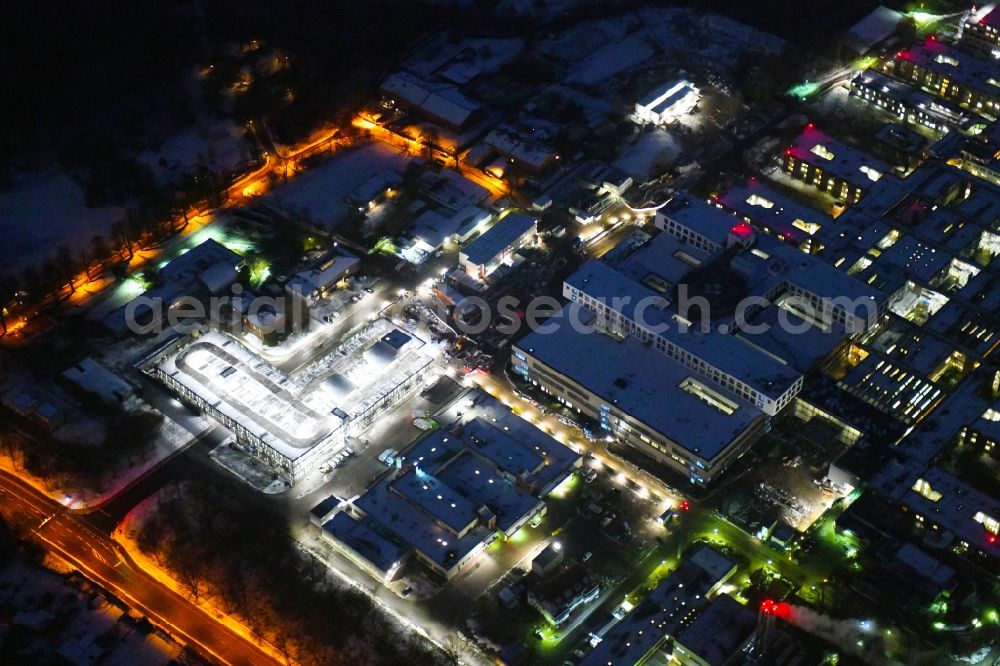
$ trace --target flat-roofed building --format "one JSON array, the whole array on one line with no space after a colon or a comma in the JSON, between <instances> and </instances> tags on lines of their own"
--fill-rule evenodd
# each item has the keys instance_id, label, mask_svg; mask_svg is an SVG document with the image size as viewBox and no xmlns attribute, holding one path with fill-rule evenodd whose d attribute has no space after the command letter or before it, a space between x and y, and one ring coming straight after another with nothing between
<instances>
[{"instance_id":1,"label":"flat-roofed building","mask_svg":"<svg viewBox=\"0 0 1000 666\"><path fill-rule=\"evenodd\" d=\"M399 545L435 574L447 580L470 568L489 542L512 537L534 517L545 512L545 496L581 465L582 457L526 422L510 427L517 417L510 416L510 422L502 423L506 430L481 418L473 419L458 436L446 430L435 430L406 451L396 456L399 468L343 507L354 523L344 523L344 530L329 532L328 537L344 537L342 547L350 550L354 556L368 557L365 550L352 543L355 525L366 525L394 545ZM382 545L372 555L373 560L363 567L381 581L391 574L387 566L404 558L398 557L394 548Z\"/></svg>"},{"instance_id":2,"label":"flat-roofed building","mask_svg":"<svg viewBox=\"0 0 1000 666\"><path fill-rule=\"evenodd\" d=\"M712 600L702 613L688 626L684 628L675 636L671 658L682 666L725 666L737 661L741 652L754 636L759 614L726 594L721 594Z\"/></svg>"},{"instance_id":3,"label":"flat-roofed building","mask_svg":"<svg viewBox=\"0 0 1000 666\"><path fill-rule=\"evenodd\" d=\"M677 79L660 86L635 104L634 117L638 123L665 124L671 122L694 108L698 101L699 95L697 88L691 83L683 79Z\"/></svg>"},{"instance_id":4,"label":"flat-roofed building","mask_svg":"<svg viewBox=\"0 0 1000 666\"><path fill-rule=\"evenodd\" d=\"M889 172L892 167L862 151L850 147L832 138L809 124L784 153L783 169L791 176L848 203L857 202L866 191L883 178L895 179Z\"/></svg>"},{"instance_id":5,"label":"flat-roofed building","mask_svg":"<svg viewBox=\"0 0 1000 666\"><path fill-rule=\"evenodd\" d=\"M421 341L380 318L322 358L291 375L278 370L230 335L214 331L195 337L180 338L156 352L143 362L144 369L183 399L234 432L238 444L247 454L293 481L317 470L344 446L345 436L358 434L391 407L412 395L421 385L420 377L431 361ZM406 343L393 345L404 338Z\"/></svg>"},{"instance_id":6,"label":"flat-roofed building","mask_svg":"<svg viewBox=\"0 0 1000 666\"><path fill-rule=\"evenodd\" d=\"M654 223L656 227L702 251L713 254L726 246L730 229L734 221L731 215L687 193L681 192L670 199L654 216Z\"/></svg>"},{"instance_id":7,"label":"flat-roofed building","mask_svg":"<svg viewBox=\"0 0 1000 666\"><path fill-rule=\"evenodd\" d=\"M1000 89L997 85L997 72L994 64L947 45L932 35L925 40L898 52L885 59L881 65L882 71L922 88L936 96L954 103L973 112L995 118L1000 112Z\"/></svg>"},{"instance_id":8,"label":"flat-roofed building","mask_svg":"<svg viewBox=\"0 0 1000 666\"><path fill-rule=\"evenodd\" d=\"M235 339L220 333L213 332L182 344L153 365L154 375L181 397L214 418L234 433L241 444L251 455L292 478L304 475L310 467L317 467L343 446L345 431L343 419L328 411L321 412L301 399L301 387L252 353Z\"/></svg>"},{"instance_id":9,"label":"flat-roofed building","mask_svg":"<svg viewBox=\"0 0 1000 666\"><path fill-rule=\"evenodd\" d=\"M736 564L723 555L707 546L703 546L686 554L680 565L622 619L601 636L592 634L591 643L596 643L593 650L579 662L581 666L631 666L648 663L651 657L669 646L670 642L694 624L724 583L736 572Z\"/></svg>"},{"instance_id":10,"label":"flat-roofed building","mask_svg":"<svg viewBox=\"0 0 1000 666\"><path fill-rule=\"evenodd\" d=\"M366 518L355 519L346 512L342 511L337 513L321 526L320 534L323 539L351 561L377 579L387 583L395 579L412 553L407 545L392 534L386 531L375 522Z\"/></svg>"},{"instance_id":11,"label":"flat-roofed building","mask_svg":"<svg viewBox=\"0 0 1000 666\"><path fill-rule=\"evenodd\" d=\"M982 8L976 11L972 11L962 27L960 45L964 48L986 59L993 59L1000 58L1000 7L986 3Z\"/></svg>"},{"instance_id":12,"label":"flat-roofed building","mask_svg":"<svg viewBox=\"0 0 1000 666\"><path fill-rule=\"evenodd\" d=\"M809 254L820 250L820 244L814 241L814 236L835 223L832 218L762 183L757 178L752 178L742 185L735 185L713 200L716 204L738 216L764 233L791 244Z\"/></svg>"},{"instance_id":13,"label":"flat-roofed building","mask_svg":"<svg viewBox=\"0 0 1000 666\"><path fill-rule=\"evenodd\" d=\"M511 262L513 255L518 249L534 244L537 236L537 220L529 215L514 213L505 216L460 251L459 261L466 274L475 279L483 280L500 266Z\"/></svg>"},{"instance_id":14,"label":"flat-roofed building","mask_svg":"<svg viewBox=\"0 0 1000 666\"><path fill-rule=\"evenodd\" d=\"M869 69L858 73L851 81L851 96L875 105L909 123L920 125L939 131L947 131L952 128L967 130L980 118L974 113L942 98L934 96L919 88L893 77L882 71L875 69Z\"/></svg>"},{"instance_id":15,"label":"flat-roofed building","mask_svg":"<svg viewBox=\"0 0 1000 666\"><path fill-rule=\"evenodd\" d=\"M886 307L886 298L874 289L786 245L771 241L759 243L749 251L720 254L713 263L703 264L680 280L685 294L672 301L680 288L665 294L647 286L649 279L641 283L598 261L589 261L564 282L564 296L597 314L600 326L621 336L632 335L655 350L697 371L699 375L749 400L769 415L774 415L794 398L802 386L802 375L784 359L763 351L736 335L735 321L728 321L739 308L742 316L751 316L756 308L746 306L745 296L776 304L820 328L841 327L851 335L867 330Z\"/></svg>"},{"instance_id":16,"label":"flat-roofed building","mask_svg":"<svg viewBox=\"0 0 1000 666\"><path fill-rule=\"evenodd\" d=\"M547 328L558 327L555 331L535 331L517 343L512 350L512 368L569 406L596 420L619 440L673 469L694 483L709 483L750 447L764 431L767 420L762 411L734 393L705 380L690 368L646 346L635 337L617 338L602 332L587 333L571 322L586 322L586 312L575 303L559 316L548 321Z\"/></svg>"},{"instance_id":17,"label":"flat-roofed building","mask_svg":"<svg viewBox=\"0 0 1000 666\"><path fill-rule=\"evenodd\" d=\"M924 529L927 536L924 545L943 551L954 549L965 554L966 558L995 572L1000 570L1000 556L995 545L1000 535L1000 505L995 498L981 492L955 476L936 467L932 467L923 471L899 500L904 512L911 515L916 526Z\"/></svg>"}]
</instances>

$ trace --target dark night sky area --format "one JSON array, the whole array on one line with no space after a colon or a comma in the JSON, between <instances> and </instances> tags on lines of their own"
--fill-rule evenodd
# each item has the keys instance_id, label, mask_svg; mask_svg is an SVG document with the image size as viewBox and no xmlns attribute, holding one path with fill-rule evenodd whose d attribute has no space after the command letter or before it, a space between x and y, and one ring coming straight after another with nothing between
<instances>
[{"instance_id":1,"label":"dark night sky area","mask_svg":"<svg viewBox=\"0 0 1000 666\"><path fill-rule=\"evenodd\" d=\"M538 27L533 24L514 22L503 25L479 12L463 17L452 11L430 11L411 0L342 0L338 2L239 0L192 0L157 2L111 0L95 3L63 0L38 3L7 3L0 33L0 60L4 81L0 119L0 154L29 154L41 147L74 146L80 151L97 150L108 134L135 131L155 112L171 114L171 101L178 97L180 79L194 64L207 62L206 43L211 49L229 40L261 39L309 59L332 86L363 64L375 75L397 57L402 44L425 29L455 27L503 32L526 32ZM808 3L766 0L743 2L711 0L689 4L722 12L804 44L849 24L878 4L873 0L854 2L819 0ZM607 2L589 13L604 14L623 10ZM313 103L331 103L337 100L329 95ZM626 2L624 8L633 8L640 3Z\"/></svg>"}]
</instances>

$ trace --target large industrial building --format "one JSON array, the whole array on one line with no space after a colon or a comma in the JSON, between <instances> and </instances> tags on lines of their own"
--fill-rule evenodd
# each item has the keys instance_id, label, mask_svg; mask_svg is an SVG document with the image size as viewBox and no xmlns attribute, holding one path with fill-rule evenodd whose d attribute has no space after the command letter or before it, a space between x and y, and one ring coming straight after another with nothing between
<instances>
[{"instance_id":1,"label":"large industrial building","mask_svg":"<svg viewBox=\"0 0 1000 666\"><path fill-rule=\"evenodd\" d=\"M412 556L440 578L449 579L470 567L485 547L498 538L508 539L535 516L545 512L545 497L583 463L579 454L509 412L498 408L490 420L479 417L456 429L434 431L395 460L395 468L323 525L321 535L343 554L381 581L392 580L403 562Z\"/></svg>"},{"instance_id":2,"label":"large industrial building","mask_svg":"<svg viewBox=\"0 0 1000 666\"><path fill-rule=\"evenodd\" d=\"M636 121L640 123L665 124L669 123L693 109L698 102L699 96L697 88L689 82L683 79L679 79L667 83L661 86L636 103L633 116Z\"/></svg>"},{"instance_id":3,"label":"large industrial building","mask_svg":"<svg viewBox=\"0 0 1000 666\"><path fill-rule=\"evenodd\" d=\"M153 354L145 365L147 371L183 399L232 431L239 446L253 457L292 481L317 470L344 445L345 435L353 435L368 427L375 419L419 388L421 372L432 362L421 341L380 318L326 356L292 376L281 372L229 335L215 331L196 337L186 337Z\"/></svg>"},{"instance_id":4,"label":"large industrial building","mask_svg":"<svg viewBox=\"0 0 1000 666\"><path fill-rule=\"evenodd\" d=\"M686 366L646 346L636 337L621 338L598 332L590 334L575 329L571 321L587 322L595 316L574 303L552 323L559 328L554 332L533 332L519 342L513 352L512 366L515 371L538 383L569 406L597 420L620 440L675 469L693 480L709 482L742 454L763 432L766 418L762 411L731 391L707 382Z\"/></svg>"},{"instance_id":5,"label":"large industrial building","mask_svg":"<svg viewBox=\"0 0 1000 666\"><path fill-rule=\"evenodd\" d=\"M525 214L513 213L504 217L461 250L459 255L460 265L469 277L483 280L501 265L510 263L516 251L535 242L537 231L537 219Z\"/></svg>"}]
</instances>

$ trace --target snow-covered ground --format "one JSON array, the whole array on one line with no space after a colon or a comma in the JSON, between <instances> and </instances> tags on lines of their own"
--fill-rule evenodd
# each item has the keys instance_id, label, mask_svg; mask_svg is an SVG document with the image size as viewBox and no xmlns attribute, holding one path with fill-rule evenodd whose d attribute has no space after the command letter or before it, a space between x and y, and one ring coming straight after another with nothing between
<instances>
[{"instance_id":1,"label":"snow-covered ground","mask_svg":"<svg viewBox=\"0 0 1000 666\"><path fill-rule=\"evenodd\" d=\"M520 37L504 38L468 38L458 42L451 42L445 34L439 34L405 59L401 64L406 69L424 78L437 77L461 85L482 74L494 72L514 58L524 45L525 39Z\"/></svg>"},{"instance_id":2,"label":"snow-covered ground","mask_svg":"<svg viewBox=\"0 0 1000 666\"><path fill-rule=\"evenodd\" d=\"M568 29L561 30L541 42L536 49L540 54L558 62L581 62L607 45L617 42L625 37L629 29L634 29L638 25L635 19L620 18L612 20L589 21L578 24Z\"/></svg>"},{"instance_id":3,"label":"snow-covered ground","mask_svg":"<svg viewBox=\"0 0 1000 666\"><path fill-rule=\"evenodd\" d=\"M671 165L680 153L681 149L676 139L668 131L658 128L641 137L637 142L623 152L612 165L633 178L638 182L644 182L655 176L659 175L664 168Z\"/></svg>"},{"instance_id":4,"label":"snow-covered ground","mask_svg":"<svg viewBox=\"0 0 1000 666\"><path fill-rule=\"evenodd\" d=\"M566 82L571 83L596 84L610 77L638 66L650 60L654 55L652 47L648 43L648 34L643 32L634 34L625 39L605 45L577 65L567 77Z\"/></svg>"},{"instance_id":5,"label":"snow-covered ground","mask_svg":"<svg viewBox=\"0 0 1000 666\"><path fill-rule=\"evenodd\" d=\"M380 144L368 144L358 148L340 153L323 163L297 175L293 180L277 188L267 195L270 201L280 206L308 213L314 223L329 230L334 229L352 211L344 199L380 171L391 171L402 173L408 161L403 156Z\"/></svg>"},{"instance_id":6,"label":"snow-covered ground","mask_svg":"<svg viewBox=\"0 0 1000 666\"><path fill-rule=\"evenodd\" d=\"M24 468L23 461L13 459L6 455L0 456L0 468L14 474L43 493L74 510L86 510L100 507L150 472L157 466L193 441L196 436L169 418L164 418L163 425L152 446L146 450L143 459L105 478L99 488L53 487L48 479L32 477ZM134 403L143 405L135 408L156 412L136 399L132 399ZM206 419L205 426L209 425Z\"/></svg>"},{"instance_id":7,"label":"snow-covered ground","mask_svg":"<svg viewBox=\"0 0 1000 666\"><path fill-rule=\"evenodd\" d=\"M705 14L678 8L643 8L626 17L582 22L542 42L539 47L540 53L570 67L566 82L596 84L628 71L651 65L695 66L711 63L717 66L733 65L741 53L749 48L777 54L785 46L782 39L715 14Z\"/></svg>"},{"instance_id":8,"label":"snow-covered ground","mask_svg":"<svg viewBox=\"0 0 1000 666\"><path fill-rule=\"evenodd\" d=\"M71 176L54 165L43 170L16 175L11 190L0 194L0 233L5 241L0 244L0 272L18 273L31 265L39 266L45 258L53 255L60 244L67 244L76 252L89 249L89 241L96 233L108 238L111 225L124 217L125 209L121 207L86 208L83 189Z\"/></svg>"},{"instance_id":9,"label":"snow-covered ground","mask_svg":"<svg viewBox=\"0 0 1000 666\"><path fill-rule=\"evenodd\" d=\"M175 182L185 174L200 166L219 174L235 173L251 161L246 129L230 121L205 121L197 126L155 140L156 147L145 150L136 156L136 160L150 169L160 184Z\"/></svg>"}]
</instances>

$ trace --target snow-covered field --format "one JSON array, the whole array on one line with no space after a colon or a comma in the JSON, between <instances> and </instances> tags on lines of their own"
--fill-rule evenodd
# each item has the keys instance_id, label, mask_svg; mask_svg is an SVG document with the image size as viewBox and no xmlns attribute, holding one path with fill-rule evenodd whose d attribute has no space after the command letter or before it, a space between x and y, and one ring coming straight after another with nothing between
<instances>
[{"instance_id":1,"label":"snow-covered field","mask_svg":"<svg viewBox=\"0 0 1000 666\"><path fill-rule=\"evenodd\" d=\"M155 149L147 149L136 156L137 161L149 167L159 183L164 184L173 182L200 165L218 174L228 174L239 170L250 162L251 157L246 137L246 129L230 121L217 121L200 125L165 137Z\"/></svg>"},{"instance_id":2,"label":"snow-covered field","mask_svg":"<svg viewBox=\"0 0 1000 666\"><path fill-rule=\"evenodd\" d=\"M403 172L407 163L407 159L381 144L370 144L339 154L323 163L295 176L293 180L275 189L268 196L272 202L281 206L306 212L316 224L331 230L344 220L350 211L350 207L345 201L345 197L364 184L374 175L382 171Z\"/></svg>"},{"instance_id":3,"label":"snow-covered field","mask_svg":"<svg viewBox=\"0 0 1000 666\"><path fill-rule=\"evenodd\" d=\"M679 154L681 149L676 140L670 133L662 129L658 128L641 137L637 142L623 152L612 165L632 177L638 182L643 182L660 173L654 173L654 167L658 167L657 172L672 164Z\"/></svg>"},{"instance_id":4,"label":"snow-covered field","mask_svg":"<svg viewBox=\"0 0 1000 666\"><path fill-rule=\"evenodd\" d=\"M60 244L66 243L76 252L88 249L90 240L96 233L108 237L111 225L124 217L125 209L120 207L86 208L82 187L69 175L55 166L45 170L17 175L11 191L0 193L0 233L5 241L0 244L0 272L16 274L31 265L40 265L45 258L52 255Z\"/></svg>"},{"instance_id":5,"label":"snow-covered field","mask_svg":"<svg viewBox=\"0 0 1000 666\"><path fill-rule=\"evenodd\" d=\"M623 40L605 45L575 67L565 80L569 83L596 84L610 77L638 66L648 61L653 55L653 51L647 40L649 35L642 33L633 35Z\"/></svg>"},{"instance_id":6,"label":"snow-covered field","mask_svg":"<svg viewBox=\"0 0 1000 666\"><path fill-rule=\"evenodd\" d=\"M711 63L722 66L734 64L741 53L748 48L774 53L780 52L785 45L782 39L715 14L704 14L678 8L642 8L623 18L582 22L542 42L539 47L541 53L570 67L565 81L572 83L596 84L636 68L659 63L680 66Z\"/></svg>"}]
</instances>

